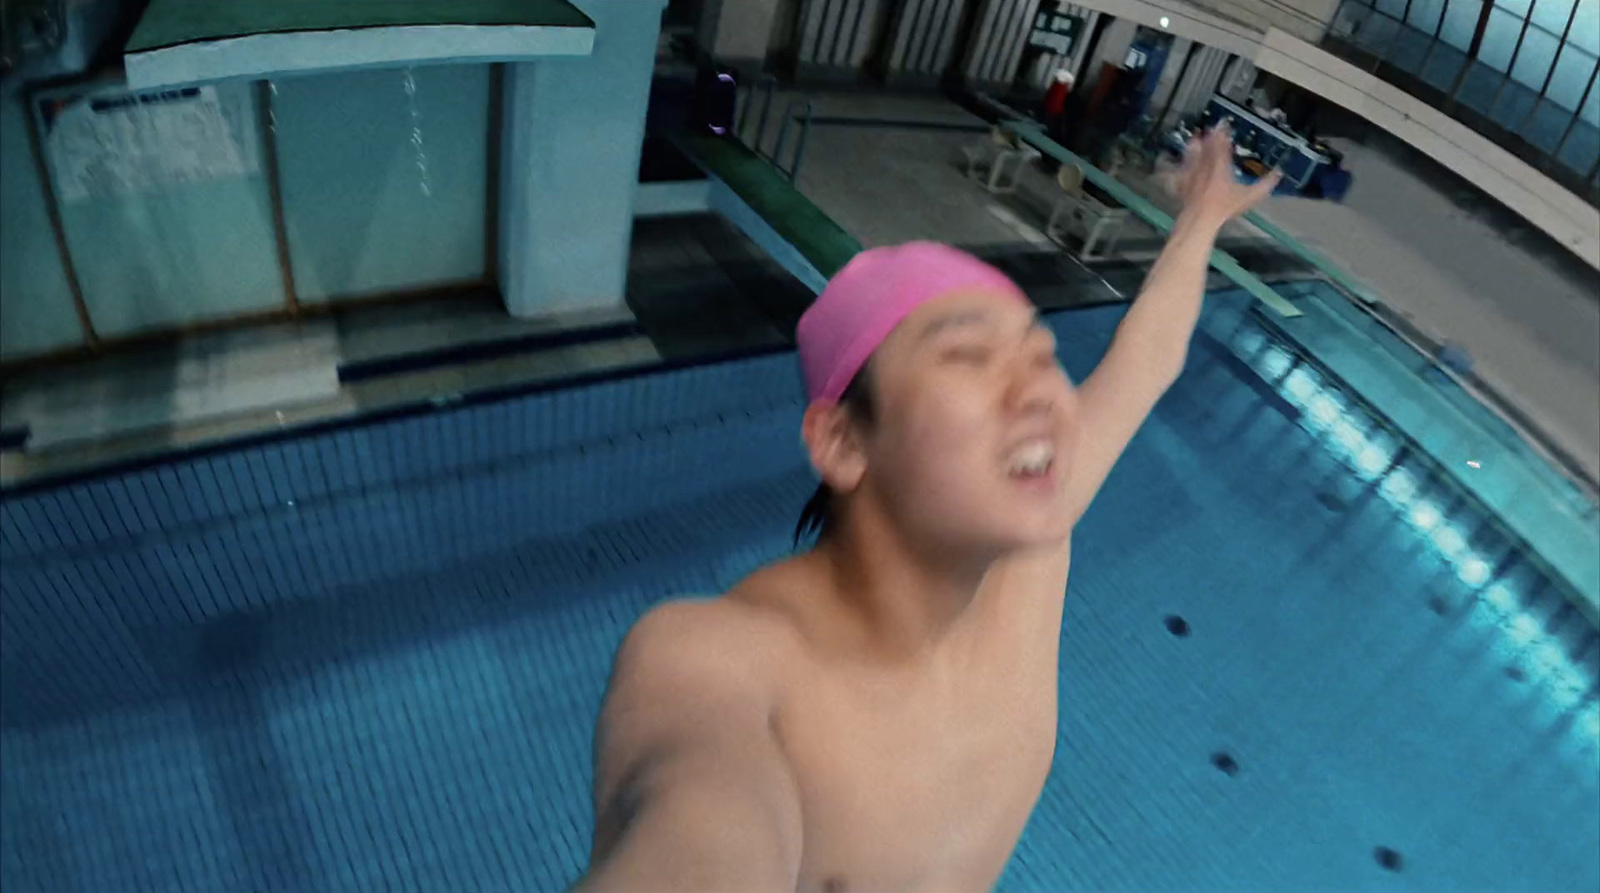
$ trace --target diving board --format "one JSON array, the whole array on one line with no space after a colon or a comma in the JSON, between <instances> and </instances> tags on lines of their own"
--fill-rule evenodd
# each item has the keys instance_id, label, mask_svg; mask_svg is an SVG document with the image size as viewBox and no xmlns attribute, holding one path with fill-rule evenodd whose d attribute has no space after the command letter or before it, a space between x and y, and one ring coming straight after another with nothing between
<instances>
[{"instance_id":1,"label":"diving board","mask_svg":"<svg viewBox=\"0 0 1600 893\"><path fill-rule=\"evenodd\" d=\"M795 188L792 182L768 162L737 141L698 133L680 132L671 136L672 142L713 180L711 208L724 216L813 292L819 294L828 280L862 249L862 245Z\"/></svg>"},{"instance_id":2,"label":"diving board","mask_svg":"<svg viewBox=\"0 0 1600 893\"><path fill-rule=\"evenodd\" d=\"M588 56L593 50L595 23L567 0L183 0L151 0L123 52L128 87L144 89L240 78L253 79L343 69L453 62L523 61L552 56Z\"/></svg>"}]
</instances>

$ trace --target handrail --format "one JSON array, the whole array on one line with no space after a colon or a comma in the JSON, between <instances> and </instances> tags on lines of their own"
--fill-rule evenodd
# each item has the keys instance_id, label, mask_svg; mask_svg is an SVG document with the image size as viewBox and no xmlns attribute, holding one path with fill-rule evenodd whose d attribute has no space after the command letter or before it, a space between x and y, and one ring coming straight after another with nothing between
<instances>
[{"instance_id":1,"label":"handrail","mask_svg":"<svg viewBox=\"0 0 1600 893\"><path fill-rule=\"evenodd\" d=\"M790 99L781 115L782 119L776 141L769 153L763 146L777 84L776 78L770 74L761 74L752 85L744 90L744 100L740 105L733 129L736 137L757 155L770 163L791 181L797 178L814 115L813 103L809 97L795 97ZM800 123L787 168L782 160L789 142L790 127L797 119ZM753 135L748 132L751 108L759 99L762 104Z\"/></svg>"},{"instance_id":2,"label":"handrail","mask_svg":"<svg viewBox=\"0 0 1600 893\"><path fill-rule=\"evenodd\" d=\"M813 106L811 100L807 99L804 106L803 117L797 138L795 151L791 161L789 175L791 182L797 179L808 137L813 121Z\"/></svg>"},{"instance_id":3,"label":"handrail","mask_svg":"<svg viewBox=\"0 0 1600 893\"><path fill-rule=\"evenodd\" d=\"M793 182L797 177L813 115L813 102L808 98L797 98L791 100L785 108L776 144L770 157L771 162ZM782 162L783 150L787 143L789 127L796 119L801 122L796 139L796 147L791 157L789 167L785 169ZM801 115L797 117L794 111L797 105L802 107Z\"/></svg>"},{"instance_id":4,"label":"handrail","mask_svg":"<svg viewBox=\"0 0 1600 893\"><path fill-rule=\"evenodd\" d=\"M746 138L746 124L749 117L750 107L756 100L757 91L762 94L762 108L757 124L754 146L758 148L761 139L765 132L776 86L776 78L770 74L763 74L757 80L755 84L745 90L746 99L739 114L735 127L735 132L741 141L745 141L748 146L752 142Z\"/></svg>"}]
</instances>

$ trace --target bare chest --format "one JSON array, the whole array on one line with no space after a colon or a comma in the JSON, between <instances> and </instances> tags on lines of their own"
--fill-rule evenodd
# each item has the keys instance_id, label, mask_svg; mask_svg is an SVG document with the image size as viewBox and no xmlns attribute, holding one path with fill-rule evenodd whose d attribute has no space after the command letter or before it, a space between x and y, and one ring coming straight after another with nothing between
<instances>
[{"instance_id":1,"label":"bare chest","mask_svg":"<svg viewBox=\"0 0 1600 893\"><path fill-rule=\"evenodd\" d=\"M992 661L980 672L951 673L923 682L873 678L862 673L818 669L786 704L779 718L780 733L799 786L804 826L803 860L799 889L806 892L988 890L1001 873L1041 791L1053 757L1056 725L1056 666L1036 658L1025 665Z\"/></svg>"}]
</instances>

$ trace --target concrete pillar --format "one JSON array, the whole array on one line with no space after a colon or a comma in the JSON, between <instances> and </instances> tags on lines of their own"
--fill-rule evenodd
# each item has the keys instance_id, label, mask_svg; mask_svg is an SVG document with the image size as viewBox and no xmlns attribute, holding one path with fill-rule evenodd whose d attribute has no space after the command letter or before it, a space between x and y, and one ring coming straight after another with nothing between
<instances>
[{"instance_id":1,"label":"concrete pillar","mask_svg":"<svg viewBox=\"0 0 1600 893\"><path fill-rule=\"evenodd\" d=\"M1214 47L1196 46L1188 71L1176 89L1166 124L1173 125L1180 119L1198 115L1217 91L1230 55L1224 51Z\"/></svg>"},{"instance_id":2,"label":"concrete pillar","mask_svg":"<svg viewBox=\"0 0 1600 893\"><path fill-rule=\"evenodd\" d=\"M1173 40L1154 89L1147 110L1152 116L1161 114L1168 100L1173 96L1178 84L1178 77L1181 72L1186 74L1185 62L1193 47L1191 40L1176 36Z\"/></svg>"},{"instance_id":3,"label":"concrete pillar","mask_svg":"<svg viewBox=\"0 0 1600 893\"><path fill-rule=\"evenodd\" d=\"M1104 64L1108 62L1117 67L1122 65L1137 35L1138 23L1130 19L1117 19L1112 22L1103 33L1089 68L1084 76L1092 82L1097 80Z\"/></svg>"},{"instance_id":4,"label":"concrete pillar","mask_svg":"<svg viewBox=\"0 0 1600 893\"><path fill-rule=\"evenodd\" d=\"M660 22L666 0L573 0L597 25L592 56L507 64L504 83L498 250L499 286L512 316L529 317L571 310L621 306L624 298L638 169Z\"/></svg>"},{"instance_id":5,"label":"concrete pillar","mask_svg":"<svg viewBox=\"0 0 1600 893\"><path fill-rule=\"evenodd\" d=\"M780 4L778 0L704 0L696 33L696 42L718 62L745 71L760 70L764 65Z\"/></svg>"},{"instance_id":6,"label":"concrete pillar","mask_svg":"<svg viewBox=\"0 0 1600 893\"><path fill-rule=\"evenodd\" d=\"M1078 81L1074 88L1085 85L1086 80L1083 62L1088 50L1091 36L1098 24L1099 19L1102 13L1090 10L1080 13L1083 17L1083 24L1075 46L1072 51L1071 58L1067 65L1068 69L1073 72Z\"/></svg>"}]
</instances>

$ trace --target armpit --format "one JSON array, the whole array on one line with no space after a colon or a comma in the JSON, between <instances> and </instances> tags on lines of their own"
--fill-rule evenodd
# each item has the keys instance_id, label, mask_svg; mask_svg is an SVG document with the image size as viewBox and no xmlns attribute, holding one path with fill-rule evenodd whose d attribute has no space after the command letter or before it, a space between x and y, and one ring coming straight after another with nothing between
<instances>
[{"instance_id":1,"label":"armpit","mask_svg":"<svg viewBox=\"0 0 1600 893\"><path fill-rule=\"evenodd\" d=\"M672 745L662 744L649 749L630 763L627 769L597 809L591 860L597 862L604 860L618 844L648 803L659 768L671 758Z\"/></svg>"}]
</instances>

